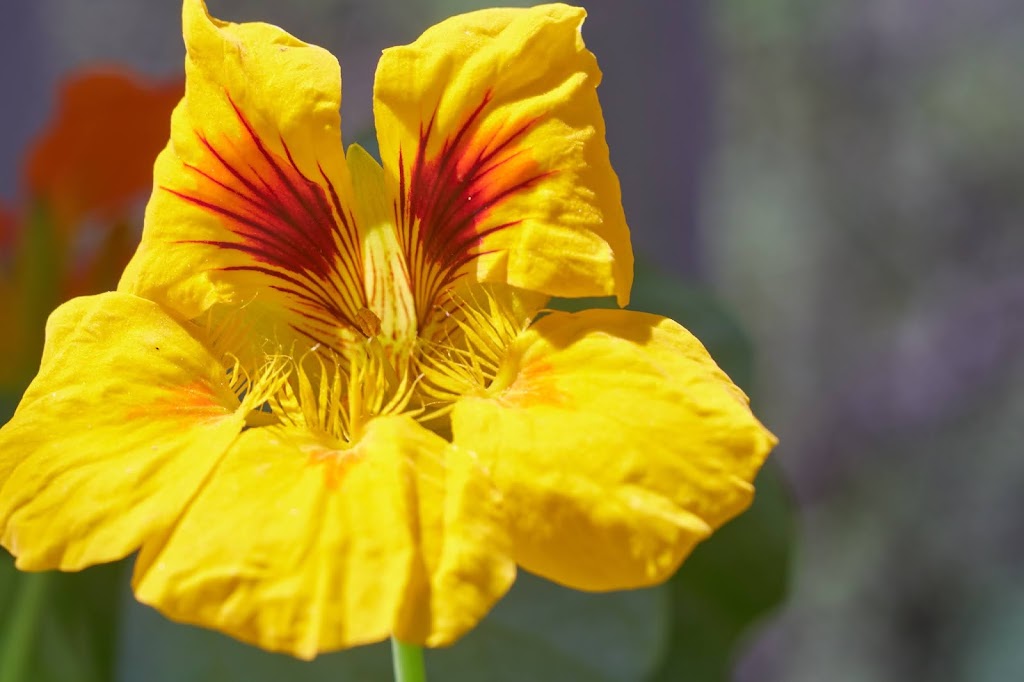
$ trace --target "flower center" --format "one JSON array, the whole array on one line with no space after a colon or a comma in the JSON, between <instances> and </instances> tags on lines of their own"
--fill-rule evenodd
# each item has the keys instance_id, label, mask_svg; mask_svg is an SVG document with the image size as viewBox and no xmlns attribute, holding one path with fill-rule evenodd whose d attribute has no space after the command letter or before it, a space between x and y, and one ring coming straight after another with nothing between
<instances>
[{"instance_id":1,"label":"flower center","mask_svg":"<svg viewBox=\"0 0 1024 682\"><path fill-rule=\"evenodd\" d=\"M346 349L343 354L323 347L315 347L300 357L291 359L291 371L287 381L281 383L279 389L267 402L270 412L286 425L301 427L325 436L342 446L349 446L358 442L367 423L374 417L405 412L413 396L413 380L410 372L396 366L375 336Z\"/></svg>"},{"instance_id":2,"label":"flower center","mask_svg":"<svg viewBox=\"0 0 1024 682\"><path fill-rule=\"evenodd\" d=\"M476 287L460 294L451 293L449 305L433 329L427 328L418 363L422 378L418 388L425 404L433 408L428 417L447 412L454 400L464 395L485 395L500 383L509 347L517 336L528 327L533 315L516 292L506 288Z\"/></svg>"},{"instance_id":3,"label":"flower center","mask_svg":"<svg viewBox=\"0 0 1024 682\"><path fill-rule=\"evenodd\" d=\"M404 345L380 334L380 320L369 310L359 317L362 338L353 339L339 350L318 343L306 351L262 353L263 363L254 372L227 350L229 382L251 427L278 425L306 429L337 450L348 450L358 443L369 421L378 416L406 414L443 436L447 431L446 415L461 396L486 395L501 384L509 346L531 321L532 311L515 292L504 288L475 286L448 293L448 299L419 337ZM225 323L216 335L217 346L239 348L243 331Z\"/></svg>"}]
</instances>

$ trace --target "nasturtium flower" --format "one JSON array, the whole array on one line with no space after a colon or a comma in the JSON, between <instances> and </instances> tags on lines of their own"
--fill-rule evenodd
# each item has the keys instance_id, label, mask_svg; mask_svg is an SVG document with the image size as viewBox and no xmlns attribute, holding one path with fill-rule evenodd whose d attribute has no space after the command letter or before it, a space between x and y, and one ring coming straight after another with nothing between
<instances>
[{"instance_id":1,"label":"nasturtium flower","mask_svg":"<svg viewBox=\"0 0 1024 682\"><path fill-rule=\"evenodd\" d=\"M632 273L631 247L595 90L601 75L580 34L584 11L564 5L478 11L441 22L408 46L385 50L376 73L374 104L381 163L355 144L343 153L340 138L341 73L333 56L270 25L227 23L211 18L201 0L185 0L186 93L172 116L170 142L159 156L141 244L115 292L70 301L51 315L41 368L12 421L0 431L0 539L25 570L75 570L138 552L132 581L136 596L173 619L217 629L264 648L303 657L387 638L431 646L448 644L474 626L510 587L518 567L581 591L651 586L668 578L697 543L751 502L753 478L775 440L753 416L744 397L686 329L663 317L620 310L546 311L548 297L613 296L627 303Z\"/></svg>"}]
</instances>

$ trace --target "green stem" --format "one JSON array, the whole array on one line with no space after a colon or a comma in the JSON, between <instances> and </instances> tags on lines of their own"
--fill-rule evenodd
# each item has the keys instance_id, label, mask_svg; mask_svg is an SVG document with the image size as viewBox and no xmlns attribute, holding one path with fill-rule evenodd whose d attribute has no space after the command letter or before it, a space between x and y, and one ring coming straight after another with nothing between
<instances>
[{"instance_id":1,"label":"green stem","mask_svg":"<svg viewBox=\"0 0 1024 682\"><path fill-rule=\"evenodd\" d=\"M48 573L20 575L21 589L16 593L14 605L8 615L6 627L0 635L0 682L18 682L28 679L28 673L26 669L42 611L51 578Z\"/></svg>"},{"instance_id":2,"label":"green stem","mask_svg":"<svg viewBox=\"0 0 1024 682\"><path fill-rule=\"evenodd\" d=\"M404 643L392 636L392 657L395 676L395 682L426 682L425 669L422 648L418 646Z\"/></svg>"}]
</instances>

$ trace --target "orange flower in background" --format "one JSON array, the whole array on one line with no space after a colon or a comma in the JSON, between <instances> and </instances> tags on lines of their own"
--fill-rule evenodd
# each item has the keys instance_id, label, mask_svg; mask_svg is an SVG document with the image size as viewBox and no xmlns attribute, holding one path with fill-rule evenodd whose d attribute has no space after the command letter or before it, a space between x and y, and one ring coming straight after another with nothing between
<instances>
[{"instance_id":1,"label":"orange flower in background","mask_svg":"<svg viewBox=\"0 0 1024 682\"><path fill-rule=\"evenodd\" d=\"M747 400L691 334L670 319L622 310L546 311L548 297L614 296L625 305L632 282L632 249L596 92L601 73L581 37L584 10L559 4L475 12L443 21L412 44L384 51L375 77L374 108L381 159L340 141L340 67L330 54L267 24L232 24L210 17L202 0L184 1L187 87L156 165L142 242L114 292L73 299L50 316L41 368L11 422L0 430L0 539L25 570L76 570L139 552L132 584L136 595L173 619L215 628L249 643L302 657L388 638L432 646L448 645L478 623L524 569L575 589L598 591L642 587L667 580L696 544L751 503L753 478L776 440L751 413Z\"/></svg>"},{"instance_id":2,"label":"orange flower in background","mask_svg":"<svg viewBox=\"0 0 1024 682\"><path fill-rule=\"evenodd\" d=\"M23 336L21 332L23 300L15 289L15 281L13 276L14 262L14 247L16 242L18 221L14 212L0 204L0 303L0 329L4 330L0 335L0 389L14 383L15 363L20 354L23 342Z\"/></svg>"},{"instance_id":3,"label":"orange flower in background","mask_svg":"<svg viewBox=\"0 0 1024 682\"><path fill-rule=\"evenodd\" d=\"M0 211L0 293L5 301L0 316L5 331L0 342L0 388L20 390L37 363L43 321L52 308L69 297L112 289L138 243L141 223L141 202L152 185L152 164L166 140L171 111L184 92L182 81L154 82L123 69L107 68L74 73L60 85L55 115L26 152L20 211Z\"/></svg>"},{"instance_id":4,"label":"orange flower in background","mask_svg":"<svg viewBox=\"0 0 1024 682\"><path fill-rule=\"evenodd\" d=\"M98 70L76 75L63 83L59 90L56 116L28 153L25 167L26 193L31 198L44 201L55 223L63 230L73 229L87 216L107 225L125 219L127 208L152 187L153 162L167 139L171 111L184 94L181 81L154 83L122 70Z\"/></svg>"},{"instance_id":5,"label":"orange flower in background","mask_svg":"<svg viewBox=\"0 0 1024 682\"><path fill-rule=\"evenodd\" d=\"M16 218L13 211L0 203L0 266L12 255L11 250L13 246L15 237Z\"/></svg>"}]
</instances>

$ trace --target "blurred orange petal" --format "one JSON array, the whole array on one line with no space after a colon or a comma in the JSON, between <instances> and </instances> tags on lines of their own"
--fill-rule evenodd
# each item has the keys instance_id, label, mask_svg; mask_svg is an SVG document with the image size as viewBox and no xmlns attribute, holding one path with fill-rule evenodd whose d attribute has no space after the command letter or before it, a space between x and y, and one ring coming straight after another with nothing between
<instances>
[{"instance_id":1,"label":"blurred orange petal","mask_svg":"<svg viewBox=\"0 0 1024 682\"><path fill-rule=\"evenodd\" d=\"M25 171L28 192L34 199L45 198L59 227L66 229L88 214L95 214L103 220L114 220L128 203L151 186L153 161L168 138L171 111L184 94L183 81L151 82L122 71L102 70L79 73L69 78L60 86L56 116L28 152Z\"/></svg>"},{"instance_id":2,"label":"blurred orange petal","mask_svg":"<svg viewBox=\"0 0 1024 682\"><path fill-rule=\"evenodd\" d=\"M8 259L12 257L14 246L16 239L15 235L17 222L15 213L11 209L0 203L0 273L3 272L2 268Z\"/></svg>"},{"instance_id":3,"label":"blurred orange petal","mask_svg":"<svg viewBox=\"0 0 1024 682\"><path fill-rule=\"evenodd\" d=\"M0 335L0 390L10 387L20 378L21 355L17 354L21 350L24 335L22 322L23 296L19 295L15 280L15 250L17 246L18 219L16 213L7 206L0 204L0 302L0 328L6 331Z\"/></svg>"}]
</instances>

